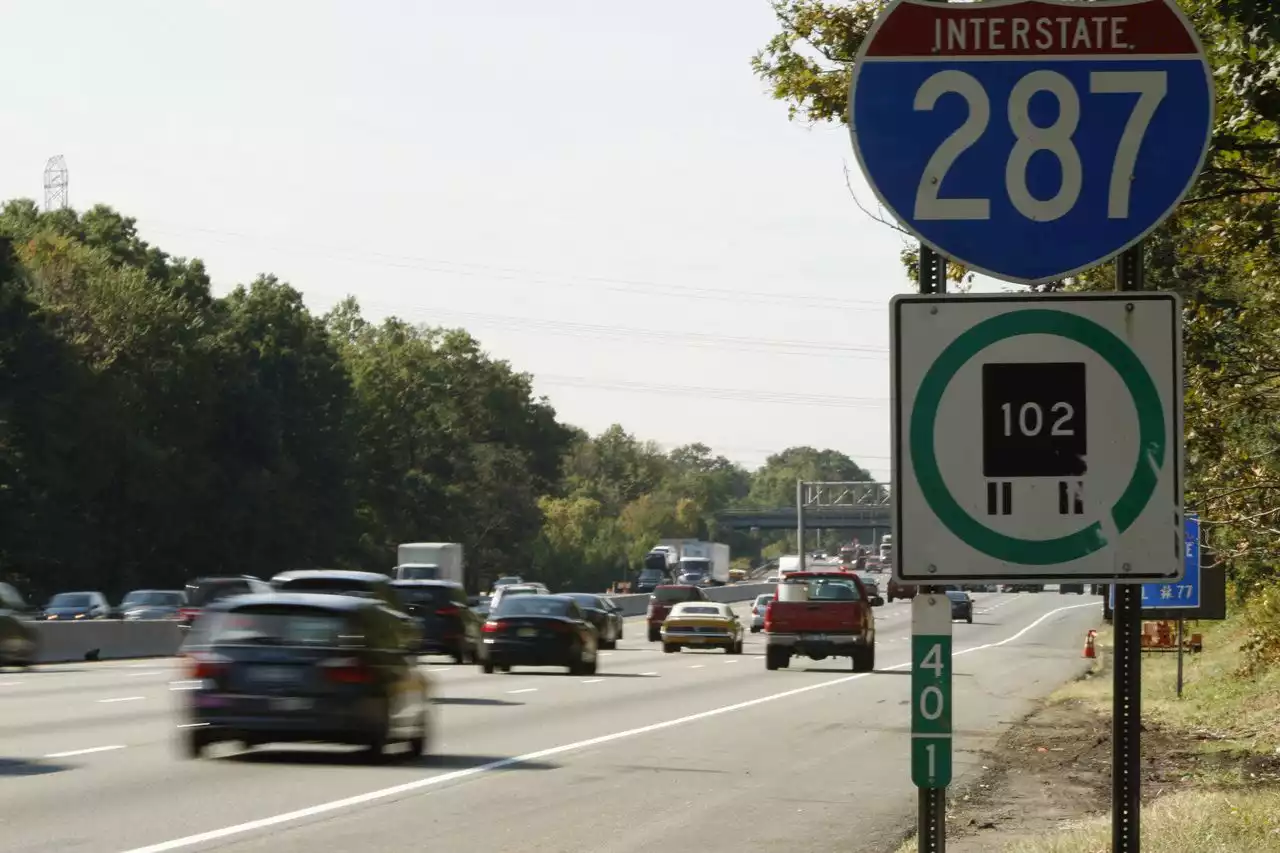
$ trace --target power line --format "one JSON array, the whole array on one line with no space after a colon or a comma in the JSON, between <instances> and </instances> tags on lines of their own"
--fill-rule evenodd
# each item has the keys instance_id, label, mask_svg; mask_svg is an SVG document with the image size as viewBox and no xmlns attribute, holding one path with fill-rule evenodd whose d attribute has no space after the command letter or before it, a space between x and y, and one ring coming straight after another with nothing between
<instances>
[{"instance_id":1,"label":"power line","mask_svg":"<svg viewBox=\"0 0 1280 853\"><path fill-rule=\"evenodd\" d=\"M829 358L882 359L888 357L888 348L868 345L838 345L815 341L796 341L721 335L570 322L526 317L432 309L423 307L422 311L431 318L456 318L461 322L504 329L520 333L548 332L569 337L583 337L608 340L623 337L639 338L652 342L662 342L775 354ZM373 300L370 305L376 306L389 304Z\"/></svg>"},{"instance_id":2,"label":"power line","mask_svg":"<svg viewBox=\"0 0 1280 853\"><path fill-rule=\"evenodd\" d=\"M610 381L594 380L584 377L550 374L534 374L532 380L550 385L643 393L697 396L703 399L738 400L757 403L812 406L838 408L886 408L889 402L887 398L861 398L798 394L784 392L655 384L623 381Z\"/></svg>"},{"instance_id":3,"label":"power line","mask_svg":"<svg viewBox=\"0 0 1280 853\"><path fill-rule=\"evenodd\" d=\"M565 287L680 298L777 304L826 310L881 310L887 306L884 301L840 299L813 294L787 293L673 285L616 277L549 273L517 267L501 266L377 252L334 252L331 247L261 237L234 231L160 223L146 225L147 230L179 234L196 233L225 239L249 241L269 247L302 254L447 275L493 278Z\"/></svg>"}]
</instances>

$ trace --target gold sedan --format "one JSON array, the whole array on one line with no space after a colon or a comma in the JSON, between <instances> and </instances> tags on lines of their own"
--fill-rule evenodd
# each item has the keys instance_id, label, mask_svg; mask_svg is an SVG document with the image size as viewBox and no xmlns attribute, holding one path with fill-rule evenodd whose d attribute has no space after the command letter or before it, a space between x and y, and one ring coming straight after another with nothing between
<instances>
[{"instance_id":1,"label":"gold sedan","mask_svg":"<svg viewBox=\"0 0 1280 853\"><path fill-rule=\"evenodd\" d=\"M670 612L660 629L664 653L675 653L686 647L693 648L722 648L729 654L742 654L744 640L744 628L730 606L722 603L703 601L678 603Z\"/></svg>"}]
</instances>

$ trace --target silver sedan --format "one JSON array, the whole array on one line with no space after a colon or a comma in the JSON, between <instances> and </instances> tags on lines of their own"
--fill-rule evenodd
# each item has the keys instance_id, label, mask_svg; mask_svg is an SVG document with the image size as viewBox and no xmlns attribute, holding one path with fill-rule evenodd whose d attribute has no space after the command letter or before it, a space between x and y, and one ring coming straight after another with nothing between
<instances>
[{"instance_id":1,"label":"silver sedan","mask_svg":"<svg viewBox=\"0 0 1280 853\"><path fill-rule=\"evenodd\" d=\"M763 627L765 611L768 605L776 596L772 593L758 595L751 608L751 619L750 632L757 633L761 631Z\"/></svg>"}]
</instances>

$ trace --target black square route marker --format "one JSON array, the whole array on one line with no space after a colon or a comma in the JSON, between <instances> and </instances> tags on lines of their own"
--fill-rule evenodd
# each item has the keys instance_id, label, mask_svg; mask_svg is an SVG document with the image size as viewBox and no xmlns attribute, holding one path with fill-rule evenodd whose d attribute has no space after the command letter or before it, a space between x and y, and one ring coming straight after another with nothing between
<instances>
[{"instance_id":1,"label":"black square route marker","mask_svg":"<svg viewBox=\"0 0 1280 853\"><path fill-rule=\"evenodd\" d=\"M987 363L982 366L983 472L985 478L1006 479L1032 477L1079 477L1087 471L1086 365L1082 362L1044 363L1015 363Z\"/></svg>"}]
</instances>

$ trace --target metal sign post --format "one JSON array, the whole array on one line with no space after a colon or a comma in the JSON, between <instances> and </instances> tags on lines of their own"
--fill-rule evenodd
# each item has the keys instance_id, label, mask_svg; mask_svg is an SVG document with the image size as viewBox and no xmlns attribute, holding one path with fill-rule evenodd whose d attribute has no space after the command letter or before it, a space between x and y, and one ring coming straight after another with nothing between
<instances>
[{"instance_id":1,"label":"metal sign post","mask_svg":"<svg viewBox=\"0 0 1280 853\"><path fill-rule=\"evenodd\" d=\"M911 770L913 783L918 787L918 853L945 853L946 789L952 777L952 625L950 600L943 594L919 593L912 602Z\"/></svg>"}]
</instances>

